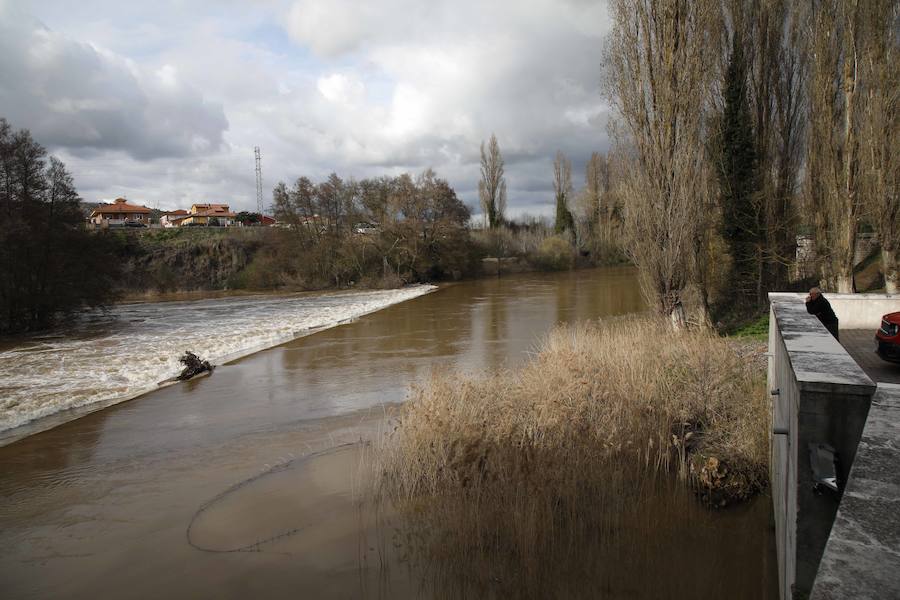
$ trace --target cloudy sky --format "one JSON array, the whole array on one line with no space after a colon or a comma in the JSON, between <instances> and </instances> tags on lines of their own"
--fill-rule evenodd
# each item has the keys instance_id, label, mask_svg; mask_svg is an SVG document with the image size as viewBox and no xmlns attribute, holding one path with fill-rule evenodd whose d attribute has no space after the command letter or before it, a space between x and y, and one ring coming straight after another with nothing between
<instances>
[{"instance_id":1,"label":"cloudy sky","mask_svg":"<svg viewBox=\"0 0 900 600\"><path fill-rule=\"evenodd\" d=\"M69 166L85 201L109 200L121 195L148 206L169 209L204 201L228 203L239 210L255 207L254 146L261 146L264 189L268 201L274 184L304 175L319 181L331 172L357 178L435 168L473 208L477 203L479 144L495 131L507 165L510 214L550 214L552 205L551 166L557 148L573 158L576 187L583 182L583 165L591 151L607 149L606 112L600 89L603 38L610 25L601 0L245 0L124 2L120 0L0 0L0 115L17 128L24 128Z\"/></svg>"}]
</instances>

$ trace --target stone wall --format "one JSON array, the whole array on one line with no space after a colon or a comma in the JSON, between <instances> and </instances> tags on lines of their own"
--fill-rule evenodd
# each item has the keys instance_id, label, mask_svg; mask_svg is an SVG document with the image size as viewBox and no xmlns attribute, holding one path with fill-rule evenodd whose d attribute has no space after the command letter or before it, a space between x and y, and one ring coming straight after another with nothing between
<instances>
[{"instance_id":1,"label":"stone wall","mask_svg":"<svg viewBox=\"0 0 900 600\"><path fill-rule=\"evenodd\" d=\"M816 255L814 237L807 235L799 235L796 239L796 253L792 276L796 279L804 279L815 275L815 265ZM871 233L858 233L857 237L853 264L857 265L866 259L878 245L877 237Z\"/></svg>"}]
</instances>

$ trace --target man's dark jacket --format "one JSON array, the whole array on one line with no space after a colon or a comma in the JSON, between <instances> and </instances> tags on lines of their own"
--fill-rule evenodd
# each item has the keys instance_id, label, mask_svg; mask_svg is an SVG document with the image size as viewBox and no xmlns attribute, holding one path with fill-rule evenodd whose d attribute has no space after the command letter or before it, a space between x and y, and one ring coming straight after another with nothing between
<instances>
[{"instance_id":1,"label":"man's dark jacket","mask_svg":"<svg viewBox=\"0 0 900 600\"><path fill-rule=\"evenodd\" d=\"M820 294L817 298L806 303L806 308L809 313L815 315L827 329L836 335L838 320L828 301Z\"/></svg>"}]
</instances>

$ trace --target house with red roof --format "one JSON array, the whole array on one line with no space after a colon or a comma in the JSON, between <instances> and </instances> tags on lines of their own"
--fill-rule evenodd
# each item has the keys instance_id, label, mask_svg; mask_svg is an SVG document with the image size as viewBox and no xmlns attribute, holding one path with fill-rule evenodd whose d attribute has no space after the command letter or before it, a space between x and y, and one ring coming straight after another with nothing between
<instances>
[{"instance_id":1,"label":"house with red roof","mask_svg":"<svg viewBox=\"0 0 900 600\"><path fill-rule=\"evenodd\" d=\"M101 227L118 226L124 226L127 222L139 223L149 227L150 221L151 210L145 206L129 204L125 198L118 198L111 204L104 203L97 206L91 213L89 218L90 222Z\"/></svg>"},{"instance_id":2,"label":"house with red roof","mask_svg":"<svg viewBox=\"0 0 900 600\"><path fill-rule=\"evenodd\" d=\"M230 211L229 205L224 204L193 204L190 209L187 215L173 220L179 226L234 226L236 214Z\"/></svg>"}]
</instances>

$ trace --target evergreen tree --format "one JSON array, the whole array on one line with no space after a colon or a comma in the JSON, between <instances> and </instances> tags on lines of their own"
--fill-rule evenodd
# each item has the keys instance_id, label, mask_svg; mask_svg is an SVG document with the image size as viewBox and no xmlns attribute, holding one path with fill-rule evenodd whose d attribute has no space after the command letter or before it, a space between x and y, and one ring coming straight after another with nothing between
<instances>
[{"instance_id":1,"label":"evergreen tree","mask_svg":"<svg viewBox=\"0 0 900 600\"><path fill-rule=\"evenodd\" d=\"M754 134L747 96L747 66L740 37L736 32L732 44L732 50L723 84L724 109L721 118L716 151L721 205L723 209L723 236L729 247L733 261L732 272L732 287L747 297L756 297L762 266L762 229L758 200L757 160L754 142Z\"/></svg>"},{"instance_id":2,"label":"evergreen tree","mask_svg":"<svg viewBox=\"0 0 900 600\"><path fill-rule=\"evenodd\" d=\"M574 219L568 205L573 190L571 178L571 164L561 151L558 151L554 163L554 188L556 205L555 226L555 231L558 235L567 231L575 233L575 226Z\"/></svg>"}]
</instances>

